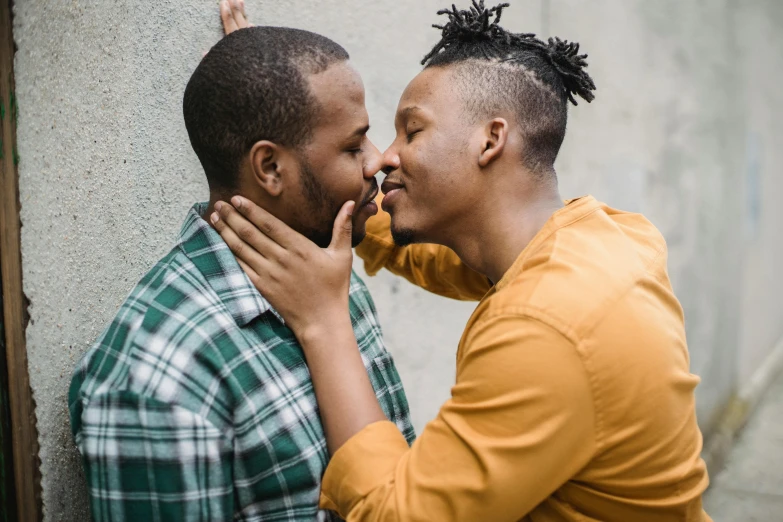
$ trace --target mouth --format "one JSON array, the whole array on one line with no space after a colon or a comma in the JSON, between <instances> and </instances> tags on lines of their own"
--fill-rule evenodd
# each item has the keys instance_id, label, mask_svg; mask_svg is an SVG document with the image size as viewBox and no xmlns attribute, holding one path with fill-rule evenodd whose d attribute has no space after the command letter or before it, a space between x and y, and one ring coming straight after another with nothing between
<instances>
[{"instance_id":1,"label":"mouth","mask_svg":"<svg viewBox=\"0 0 783 522\"><path fill-rule=\"evenodd\" d=\"M385 196L382 201L382 208L388 212L395 199L406 187L400 182L393 180L389 180L388 178L381 184L381 190Z\"/></svg>"},{"instance_id":2,"label":"mouth","mask_svg":"<svg viewBox=\"0 0 783 522\"><path fill-rule=\"evenodd\" d=\"M370 191L366 197L364 197L358 205L358 207L363 207L368 205L374 201L379 192L379 188L377 183L373 178L372 182L372 186Z\"/></svg>"},{"instance_id":3,"label":"mouth","mask_svg":"<svg viewBox=\"0 0 783 522\"><path fill-rule=\"evenodd\" d=\"M387 196L391 191L398 190L404 188L404 186L402 183L392 180L387 179L383 181L381 187L381 191Z\"/></svg>"},{"instance_id":4,"label":"mouth","mask_svg":"<svg viewBox=\"0 0 783 522\"><path fill-rule=\"evenodd\" d=\"M378 184L373 179L373 186L370 192L367 197L363 198L362 202L358 206L358 210L366 211L373 215L377 214L378 210L377 205L375 202L375 199L379 192Z\"/></svg>"},{"instance_id":5,"label":"mouth","mask_svg":"<svg viewBox=\"0 0 783 522\"><path fill-rule=\"evenodd\" d=\"M361 206L365 206L374 201L379 192L379 189L377 183L374 183L373 189L369 195L364 199L361 205Z\"/></svg>"}]
</instances>

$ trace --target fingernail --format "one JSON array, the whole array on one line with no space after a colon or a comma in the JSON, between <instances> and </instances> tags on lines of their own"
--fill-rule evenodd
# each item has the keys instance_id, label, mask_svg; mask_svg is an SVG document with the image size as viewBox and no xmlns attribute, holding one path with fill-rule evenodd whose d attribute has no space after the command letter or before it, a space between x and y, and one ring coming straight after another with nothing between
<instances>
[{"instance_id":1,"label":"fingernail","mask_svg":"<svg viewBox=\"0 0 783 522\"><path fill-rule=\"evenodd\" d=\"M212 224L216 224L219 220L219 216L217 212L213 212L211 216L211 220Z\"/></svg>"},{"instance_id":2,"label":"fingernail","mask_svg":"<svg viewBox=\"0 0 783 522\"><path fill-rule=\"evenodd\" d=\"M355 202L351 202L348 206L347 211L348 216L352 216L355 206Z\"/></svg>"},{"instance_id":3,"label":"fingernail","mask_svg":"<svg viewBox=\"0 0 783 522\"><path fill-rule=\"evenodd\" d=\"M222 208L223 204L221 201L219 201L214 204L215 209L219 212Z\"/></svg>"},{"instance_id":4,"label":"fingernail","mask_svg":"<svg viewBox=\"0 0 783 522\"><path fill-rule=\"evenodd\" d=\"M242 205L242 199L240 198L241 197L235 196L231 199L231 201L235 208L239 209Z\"/></svg>"}]
</instances>

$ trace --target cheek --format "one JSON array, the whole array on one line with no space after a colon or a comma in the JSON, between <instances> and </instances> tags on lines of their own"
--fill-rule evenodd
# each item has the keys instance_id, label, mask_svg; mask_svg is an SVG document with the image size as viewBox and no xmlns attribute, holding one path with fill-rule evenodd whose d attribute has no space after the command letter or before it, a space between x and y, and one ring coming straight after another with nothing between
<instances>
[{"instance_id":1,"label":"cheek","mask_svg":"<svg viewBox=\"0 0 783 522\"><path fill-rule=\"evenodd\" d=\"M448 140L441 136L434 135L425 137L406 145L405 149L399 154L403 171L409 174L408 182L415 186L414 192L425 197L431 197L430 191L437 191L442 190L450 184L455 173L455 167L458 162L456 157L459 153Z\"/></svg>"},{"instance_id":2,"label":"cheek","mask_svg":"<svg viewBox=\"0 0 783 522\"><path fill-rule=\"evenodd\" d=\"M363 191L364 183L362 164L361 156L355 156L346 155L338 161L334 163L329 167L328 174L330 178L331 192L342 203L351 199L357 199L361 197Z\"/></svg>"}]
</instances>

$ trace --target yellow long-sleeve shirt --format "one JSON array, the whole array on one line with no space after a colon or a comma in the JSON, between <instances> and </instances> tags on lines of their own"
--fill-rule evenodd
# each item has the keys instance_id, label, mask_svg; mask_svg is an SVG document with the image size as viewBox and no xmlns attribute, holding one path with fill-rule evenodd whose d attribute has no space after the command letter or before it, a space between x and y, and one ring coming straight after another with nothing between
<instances>
[{"instance_id":1,"label":"yellow long-sleeve shirt","mask_svg":"<svg viewBox=\"0 0 783 522\"><path fill-rule=\"evenodd\" d=\"M338 511L347 521L510 522L709 522L700 498L709 481L700 453L702 441L695 417L694 391L699 379L690 373L682 310L672 291L666 269L666 244L658 231L642 215L618 212L587 196L570 202L552 217L493 288L485 278L465 267L451 250L428 244L395 249L389 235L388 215L382 214L368 222L368 237L357 250L371 274L385 267L429 290L455 298L482 298L466 327L458 348L456 381L451 396L410 449L394 425L383 421L366 427L335 453L323 479L322 506Z\"/></svg>"}]
</instances>

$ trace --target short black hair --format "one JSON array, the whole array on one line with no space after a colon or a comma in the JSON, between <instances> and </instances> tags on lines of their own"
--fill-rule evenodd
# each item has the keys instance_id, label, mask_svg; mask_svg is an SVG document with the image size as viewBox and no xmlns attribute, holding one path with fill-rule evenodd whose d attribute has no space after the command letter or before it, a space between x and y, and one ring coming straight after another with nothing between
<instances>
[{"instance_id":1,"label":"short black hair","mask_svg":"<svg viewBox=\"0 0 783 522\"><path fill-rule=\"evenodd\" d=\"M349 60L346 49L326 37L307 31L281 27L256 26L235 31L218 42L202 60L191 77L185 90L183 103L184 119L192 146L204 168L211 190L237 190L240 160L257 141L266 140L296 149L309 143L319 108L309 89L306 76L322 72L335 63Z\"/></svg>"},{"instance_id":2,"label":"short black hair","mask_svg":"<svg viewBox=\"0 0 783 522\"><path fill-rule=\"evenodd\" d=\"M524 164L535 172L551 172L565 135L567 120L567 101L577 104L574 94L590 103L594 98L595 83L585 70L587 55L579 55L579 44L550 37L547 43L537 39L534 34L513 34L499 26L502 11L511 4L504 3L488 9L483 2L474 0L469 10L459 10L455 7L437 12L449 16L448 24L432 26L442 31L442 38L422 61L425 68L457 65L461 68L456 72L456 87L465 99L465 105L474 117L483 117L507 108L514 112L525 138Z\"/></svg>"}]
</instances>

